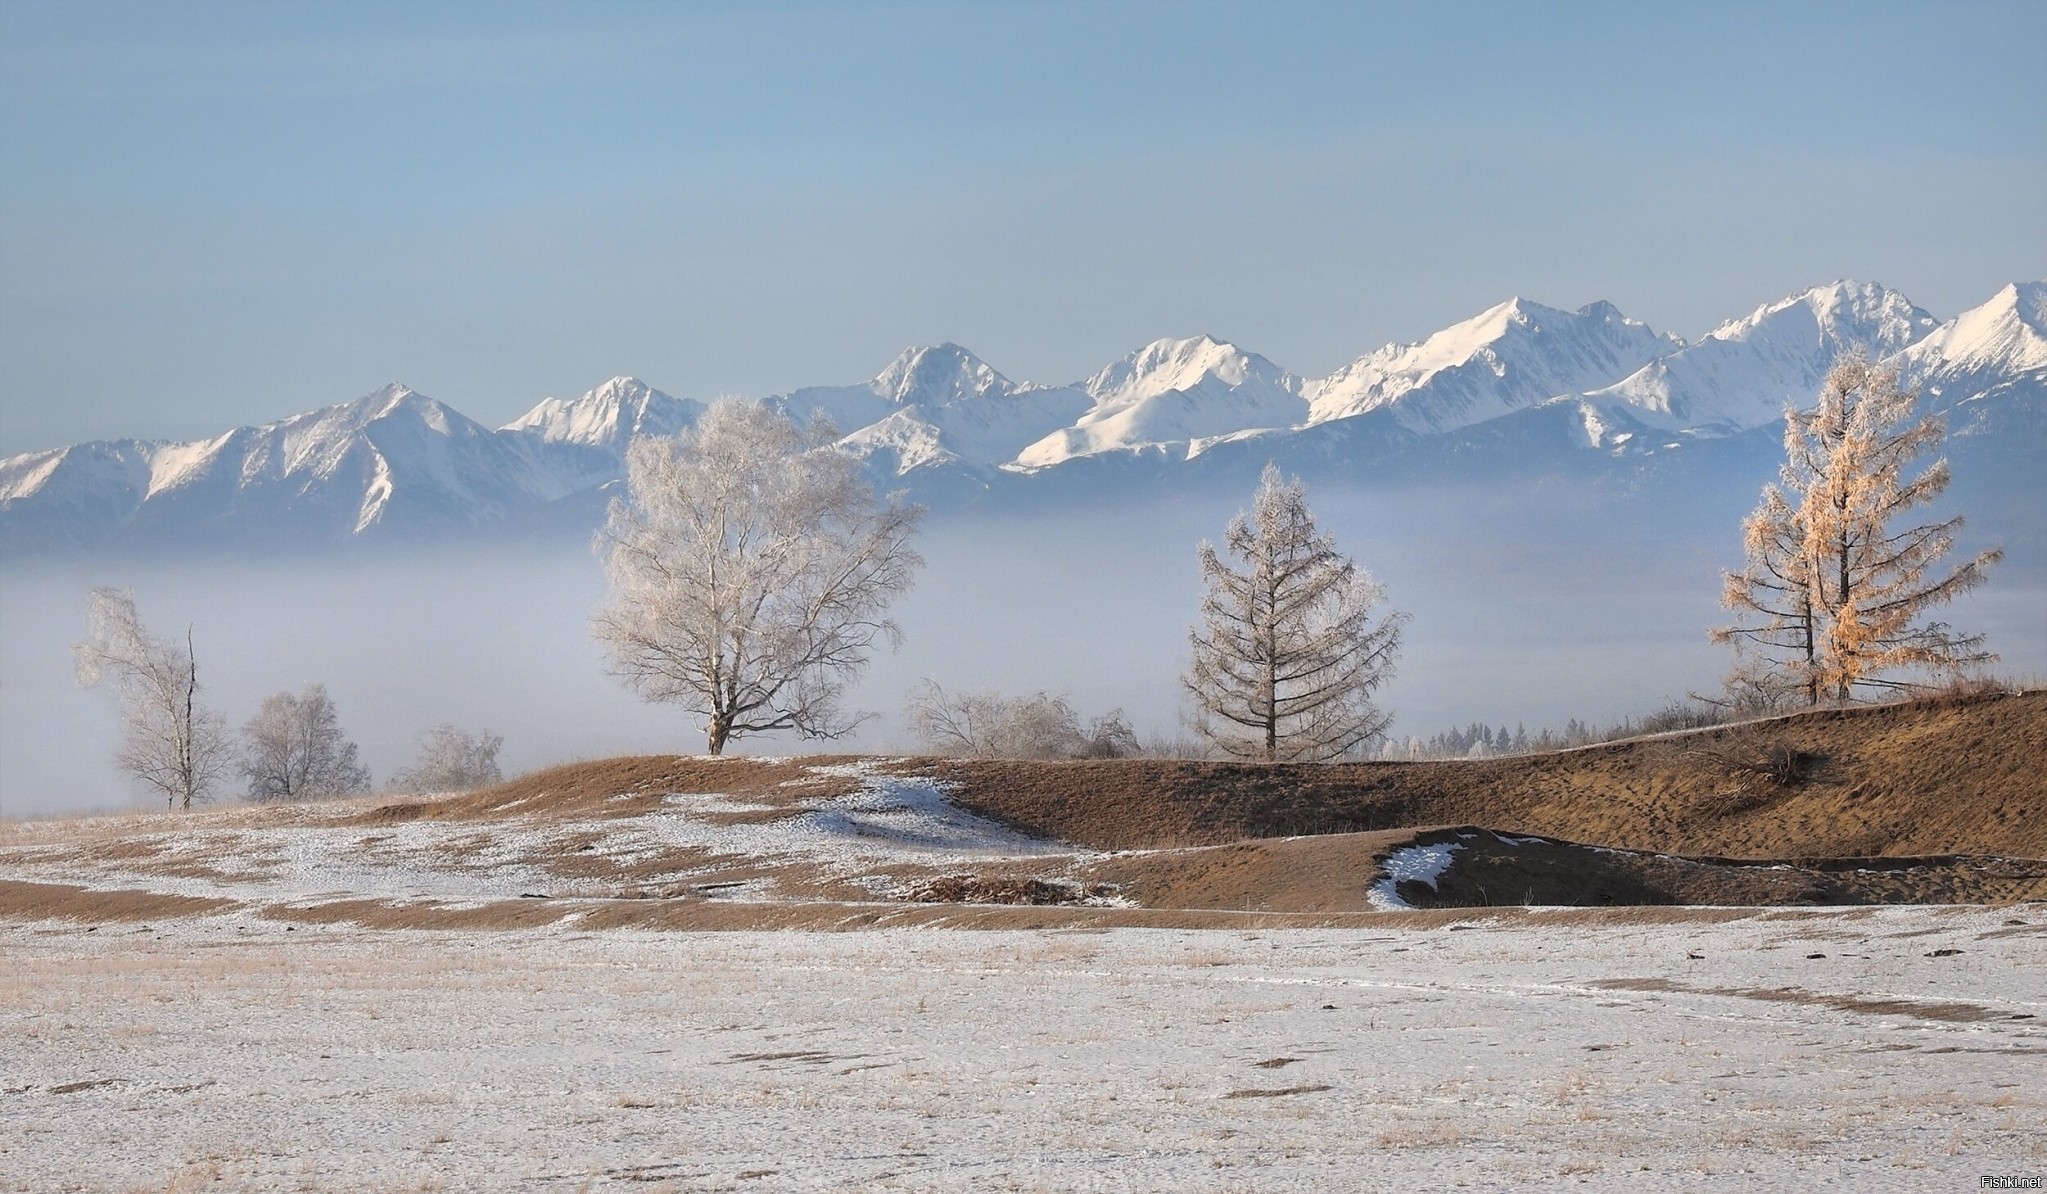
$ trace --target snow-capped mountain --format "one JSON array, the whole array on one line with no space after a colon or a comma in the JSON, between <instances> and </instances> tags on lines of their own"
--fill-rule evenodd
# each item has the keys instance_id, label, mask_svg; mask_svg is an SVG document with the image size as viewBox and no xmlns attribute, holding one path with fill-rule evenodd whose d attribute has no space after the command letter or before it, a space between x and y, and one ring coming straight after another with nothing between
<instances>
[{"instance_id":1,"label":"snow-capped mountain","mask_svg":"<svg viewBox=\"0 0 2047 1194\"><path fill-rule=\"evenodd\" d=\"M1960 398L1955 389L1983 389L2020 379L2036 379L2047 373L2047 281L2007 285L1984 304L1950 320L1898 355L1897 360L1907 380L1933 393Z\"/></svg>"},{"instance_id":2,"label":"snow-capped mountain","mask_svg":"<svg viewBox=\"0 0 2047 1194\"><path fill-rule=\"evenodd\" d=\"M1027 445L1085 412L1091 403L1088 395L1076 387L1049 387L1015 384L960 345L948 343L906 350L866 384L846 387L813 387L765 401L799 420L822 414L846 434L842 443L886 475L904 476L920 469L948 469L979 473L1013 459Z\"/></svg>"},{"instance_id":3,"label":"snow-capped mountain","mask_svg":"<svg viewBox=\"0 0 2047 1194\"><path fill-rule=\"evenodd\" d=\"M1313 422L1325 422L1389 408L1402 426L1424 434L1438 434L1489 420L1561 395L1586 391L1617 381L1655 359L1682 348L1682 342L1624 316L1609 303L1595 302L1572 313L1516 298L1416 343L1389 345L1308 386Z\"/></svg>"},{"instance_id":4,"label":"snow-capped mountain","mask_svg":"<svg viewBox=\"0 0 2047 1194\"><path fill-rule=\"evenodd\" d=\"M694 423L705 407L699 402L674 398L633 377L621 375L571 401L550 397L499 431L525 445L540 472L553 480L556 498L601 486L621 477L627 445L636 437L672 435Z\"/></svg>"},{"instance_id":5,"label":"snow-capped mountain","mask_svg":"<svg viewBox=\"0 0 2047 1194\"><path fill-rule=\"evenodd\" d=\"M2036 524L2047 509L2047 466L2047 300L2047 284L2033 282L2007 286L1985 303L1950 320L1894 358L1904 382L1920 390L1922 406L1946 414L1948 455L1966 454L1970 467L1957 470L1957 488L1997 491L1983 496L2028 510Z\"/></svg>"},{"instance_id":6,"label":"snow-capped mountain","mask_svg":"<svg viewBox=\"0 0 2047 1194\"><path fill-rule=\"evenodd\" d=\"M571 401L550 397L500 430L531 436L546 444L571 443L596 448L621 458L631 440L644 435L670 435L693 423L704 409L702 403L674 398L631 376L615 377Z\"/></svg>"},{"instance_id":7,"label":"snow-capped mountain","mask_svg":"<svg viewBox=\"0 0 2047 1194\"><path fill-rule=\"evenodd\" d=\"M1180 445L1251 429L1287 427L1304 423L1310 411L1299 380L1264 358L1205 335L1187 339L1156 340L1094 375L1079 387L1093 403L1074 423L1043 436L1017 454L1013 464L1024 469L1044 469L1079 456L1151 446Z\"/></svg>"},{"instance_id":8,"label":"snow-capped mountain","mask_svg":"<svg viewBox=\"0 0 2047 1194\"><path fill-rule=\"evenodd\" d=\"M68 541L81 544L230 540L266 543L320 543L366 536L453 531L507 521L551 496L552 486L515 444L442 404L395 383L360 399L204 440L175 443L126 441L84 445L0 461L0 545L17 546L45 538L53 515L71 527Z\"/></svg>"},{"instance_id":9,"label":"snow-capped mountain","mask_svg":"<svg viewBox=\"0 0 2047 1194\"><path fill-rule=\"evenodd\" d=\"M1629 424L1708 435L1730 434L1780 420L1786 406L1810 401L1833 360L1843 352L1858 348L1879 359L1896 354L1932 332L1938 322L1899 293L1874 284L1841 281L1766 304L1744 318L1723 324L1698 342L1650 362L1614 384L1582 394L1587 425Z\"/></svg>"},{"instance_id":10,"label":"snow-capped mountain","mask_svg":"<svg viewBox=\"0 0 2047 1194\"><path fill-rule=\"evenodd\" d=\"M1234 486L1266 462L1362 484L1406 478L1482 486L1653 469L1681 478L1708 467L1741 472L1738 488L1762 481L1783 407L1810 399L1834 356L1855 348L1889 361L1951 421L1951 449L1981 457L1975 477L2015 510L2038 507L2047 442L2047 282L2009 285L1983 304L1942 324L1898 293L1870 283L1836 282L1771 302L1687 345L1597 302L1571 312L1513 299L1417 343L1384 346L1323 379L1304 379L1247 350L1210 336L1156 340L1080 382L1056 386L1015 382L955 343L907 349L866 383L805 388L761 400L801 420L824 415L880 483L938 503L1165 485ZM618 484L630 442L690 427L704 406L620 376L573 400L548 399L496 432L402 386L269 424L192 442L100 441L0 460L0 550L67 550L166 543L319 544L496 529L587 531Z\"/></svg>"},{"instance_id":11,"label":"snow-capped mountain","mask_svg":"<svg viewBox=\"0 0 2047 1194\"><path fill-rule=\"evenodd\" d=\"M134 511L150 487L150 443L132 440L88 442L54 450L24 454L0 461L0 549L80 550L97 547L110 540Z\"/></svg>"}]
</instances>

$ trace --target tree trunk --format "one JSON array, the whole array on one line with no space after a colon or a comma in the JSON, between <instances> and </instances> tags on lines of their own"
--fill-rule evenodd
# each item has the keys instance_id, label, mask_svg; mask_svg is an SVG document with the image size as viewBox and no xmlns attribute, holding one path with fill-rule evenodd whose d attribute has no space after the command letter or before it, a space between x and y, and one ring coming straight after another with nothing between
<instances>
[{"instance_id":1,"label":"tree trunk","mask_svg":"<svg viewBox=\"0 0 2047 1194\"><path fill-rule=\"evenodd\" d=\"M1262 694L1264 721L1264 758L1269 763L1277 762L1277 678L1278 664L1277 611L1279 598L1277 581L1269 578L1266 587L1267 614L1263 637L1264 659Z\"/></svg>"},{"instance_id":2,"label":"tree trunk","mask_svg":"<svg viewBox=\"0 0 2047 1194\"><path fill-rule=\"evenodd\" d=\"M181 751L179 776L183 793L182 808L188 812L191 808L195 774L194 741L196 684L196 655L192 638L192 629L188 624L188 661L187 680L180 737Z\"/></svg>"},{"instance_id":3,"label":"tree trunk","mask_svg":"<svg viewBox=\"0 0 2047 1194\"><path fill-rule=\"evenodd\" d=\"M722 717L715 717L711 720L708 730L707 751L712 757L721 756L730 732L729 721Z\"/></svg>"}]
</instances>

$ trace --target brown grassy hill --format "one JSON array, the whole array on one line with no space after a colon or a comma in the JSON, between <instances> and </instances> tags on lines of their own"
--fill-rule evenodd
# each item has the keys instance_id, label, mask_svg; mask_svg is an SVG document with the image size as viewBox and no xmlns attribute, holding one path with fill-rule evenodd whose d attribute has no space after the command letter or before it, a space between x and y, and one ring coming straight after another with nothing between
<instances>
[{"instance_id":1,"label":"brown grassy hill","mask_svg":"<svg viewBox=\"0 0 2047 1194\"><path fill-rule=\"evenodd\" d=\"M1385 857L1399 849L1448 843L1456 852L1435 881L1402 880L1389 894L1414 907L1689 905L1737 906L1844 905L1887 903L2006 903L2047 900L2047 862L1962 856L1769 862L1743 862L1597 847L1544 837L1505 835L1471 825L1428 829L1247 840L1226 845L1114 854L1083 869L1085 880L1109 884L1144 907L1230 911L1335 914L1378 906L1368 894L1382 882Z\"/></svg>"},{"instance_id":2,"label":"brown grassy hill","mask_svg":"<svg viewBox=\"0 0 2047 1194\"><path fill-rule=\"evenodd\" d=\"M1628 849L1751 858L1807 858L1960 854L2047 857L2047 691L1815 712L1760 722L1535 756L1453 762L1274 765L1135 760L1057 763L942 761L930 766L959 785L957 803L1035 832L1110 849L1215 844L1250 838L1375 831L1412 826L1466 824Z\"/></svg>"},{"instance_id":3,"label":"brown grassy hill","mask_svg":"<svg viewBox=\"0 0 2047 1194\"><path fill-rule=\"evenodd\" d=\"M660 927L855 927L874 923L1193 924L1278 916L1272 923L1328 923L1391 906L2000 903L2047 899L2047 694L2033 693L1818 713L1525 758L1439 763L1277 766L1151 761L1000 763L926 759L722 760L667 756L610 759L548 769L483 791L446 797L220 809L0 826L0 919L111 919L255 913L295 921L468 928L550 923ZM1059 905L963 922L929 909L965 904ZM954 813L953 805L1092 850L1063 850Z\"/></svg>"}]
</instances>

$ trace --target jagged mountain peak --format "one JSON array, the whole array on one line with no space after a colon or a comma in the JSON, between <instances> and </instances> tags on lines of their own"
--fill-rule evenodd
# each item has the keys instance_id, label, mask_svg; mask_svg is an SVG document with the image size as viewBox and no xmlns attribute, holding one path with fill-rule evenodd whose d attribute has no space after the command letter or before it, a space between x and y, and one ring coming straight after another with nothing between
<instances>
[{"instance_id":1,"label":"jagged mountain peak","mask_svg":"<svg viewBox=\"0 0 2047 1194\"><path fill-rule=\"evenodd\" d=\"M1075 423L1050 432L1020 451L1012 463L1024 471L1045 468L1079 456L1164 447L1182 456L1192 454L1200 441L1245 430L1291 427L1305 421L1308 411L1300 380L1265 358L1206 334L1152 341L1083 382L1078 391L1093 404Z\"/></svg>"},{"instance_id":2,"label":"jagged mountain peak","mask_svg":"<svg viewBox=\"0 0 2047 1194\"><path fill-rule=\"evenodd\" d=\"M2008 283L1982 305L1962 314L1954 321L1959 333L1972 339L1995 335L2008 328L2021 329L2036 337L2047 337L2047 281Z\"/></svg>"},{"instance_id":3,"label":"jagged mountain peak","mask_svg":"<svg viewBox=\"0 0 2047 1194\"><path fill-rule=\"evenodd\" d=\"M1834 352L1859 345L1880 356L1903 350L1935 329L1940 322L1901 293L1877 283L1842 279L1804 290L1763 305L1742 318L1726 322L1708 334L1707 339L1740 341L1784 330L1801 337L1813 328Z\"/></svg>"},{"instance_id":4,"label":"jagged mountain peak","mask_svg":"<svg viewBox=\"0 0 2047 1194\"><path fill-rule=\"evenodd\" d=\"M1229 388L1256 385L1297 393L1300 384L1293 376L1264 357L1206 333L1191 337L1158 339L1143 346L1089 378L1081 387L1098 403L1106 406L1137 401L1171 392L1193 390L1210 381Z\"/></svg>"},{"instance_id":5,"label":"jagged mountain peak","mask_svg":"<svg viewBox=\"0 0 2047 1194\"><path fill-rule=\"evenodd\" d=\"M2047 280L2007 284L1986 302L1955 317L1911 347L1902 357L1908 371L1924 377L1995 371L2014 374L2047 369Z\"/></svg>"},{"instance_id":6,"label":"jagged mountain peak","mask_svg":"<svg viewBox=\"0 0 2047 1194\"><path fill-rule=\"evenodd\" d=\"M398 381L392 381L372 392L359 401L384 407L396 405L417 394L410 386Z\"/></svg>"},{"instance_id":7,"label":"jagged mountain peak","mask_svg":"<svg viewBox=\"0 0 2047 1194\"><path fill-rule=\"evenodd\" d=\"M1413 431L1434 434L1479 422L1565 394L1612 383L1645 364L1682 346L1682 342L1628 317L1603 299L1573 312L1514 297L1417 342L1390 344L1307 386L1315 423L1391 408L1397 421Z\"/></svg>"},{"instance_id":8,"label":"jagged mountain peak","mask_svg":"<svg viewBox=\"0 0 2047 1194\"><path fill-rule=\"evenodd\" d=\"M1515 296L1415 343L1389 345L1372 355L1409 356L1418 364L1445 367L1467 360L1474 354L1513 339L1590 324L1620 326L1646 330L1647 325L1626 316L1608 300L1596 300L1572 311Z\"/></svg>"},{"instance_id":9,"label":"jagged mountain peak","mask_svg":"<svg viewBox=\"0 0 2047 1194\"><path fill-rule=\"evenodd\" d=\"M651 385L632 375L619 375L607 380L584 395L585 399L626 403L643 403L652 395L658 393Z\"/></svg>"},{"instance_id":10,"label":"jagged mountain peak","mask_svg":"<svg viewBox=\"0 0 2047 1194\"><path fill-rule=\"evenodd\" d=\"M550 397L501 429L504 433L535 438L545 444L576 444L598 449L621 458L628 442L637 435L671 435L694 420L703 407L694 401L677 399L630 375L615 376L571 401Z\"/></svg>"},{"instance_id":11,"label":"jagged mountain peak","mask_svg":"<svg viewBox=\"0 0 2047 1194\"><path fill-rule=\"evenodd\" d=\"M1303 381L1261 356L1210 334L1151 340L1080 384L1050 387L1011 382L956 342L907 348L869 382L802 389L762 400L800 419L826 415L844 434L840 444L880 473L970 489L1011 484L1002 474L1046 472L1081 457L1102 456L1092 475L1136 475L1205 457L1218 469L1242 455L1311 457L1339 464L1358 452L1413 453L1432 467L1456 468L1461 444L1542 455L1557 450L1555 428L1575 420L1571 451L1639 446L1712 439L1763 426L1810 398L1836 354L1852 347L1898 362L1910 381L1954 407L1978 398L1975 427L1996 426L2005 396L2032 403L2047 369L2047 281L2016 282L1943 325L1887 287L1843 279L1766 304L1689 347L1596 300L1572 312L1516 296L1412 344L1388 344L1323 380ZM595 510L634 437L673 434L704 409L622 374L571 400L550 398L497 433L397 381L346 402L187 443L103 442L0 460L0 547L213 538L298 543L362 535L551 519L565 527Z\"/></svg>"},{"instance_id":12,"label":"jagged mountain peak","mask_svg":"<svg viewBox=\"0 0 2047 1194\"><path fill-rule=\"evenodd\" d=\"M1015 385L970 351L953 342L906 348L868 384L871 390L896 404L944 404L1013 391Z\"/></svg>"},{"instance_id":13,"label":"jagged mountain peak","mask_svg":"<svg viewBox=\"0 0 2047 1194\"><path fill-rule=\"evenodd\" d=\"M483 431L460 412L400 382L391 382L357 399L311 410L258 426L236 430L207 443L238 435L281 435L298 452L318 450L319 443L342 443L374 426L388 426L395 423L414 425L435 433Z\"/></svg>"},{"instance_id":14,"label":"jagged mountain peak","mask_svg":"<svg viewBox=\"0 0 2047 1194\"><path fill-rule=\"evenodd\" d=\"M1590 405L1668 430L1683 428L1719 435L1757 427L1780 419L1786 406L1807 406L1832 362L1845 351L1862 351L1879 358L1892 356L1926 337L1937 321L1902 294L1876 283L1839 280L1779 298L1717 328L1696 343L1654 361L1620 381L1584 394Z\"/></svg>"}]
</instances>

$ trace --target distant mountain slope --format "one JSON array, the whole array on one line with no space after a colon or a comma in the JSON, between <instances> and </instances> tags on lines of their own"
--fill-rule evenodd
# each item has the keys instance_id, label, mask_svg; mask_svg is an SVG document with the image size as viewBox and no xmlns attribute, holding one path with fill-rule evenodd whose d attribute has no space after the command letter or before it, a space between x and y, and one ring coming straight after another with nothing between
<instances>
[{"instance_id":1,"label":"distant mountain slope","mask_svg":"<svg viewBox=\"0 0 2047 1194\"><path fill-rule=\"evenodd\" d=\"M1964 391L1978 391L2025 380L2036 380L2047 373L2047 281L2007 285L1987 302L1947 322L1899 354L1897 359L1907 381L1940 396L1961 402Z\"/></svg>"},{"instance_id":2,"label":"distant mountain slope","mask_svg":"<svg viewBox=\"0 0 2047 1194\"><path fill-rule=\"evenodd\" d=\"M1479 423L1559 395L1591 389L1618 380L1652 360L1680 349L1683 343L1624 316L1609 303L1597 302L1571 313L1515 298L1413 345L1388 345L1308 387L1315 423L1391 408L1402 425L1423 434L1436 434Z\"/></svg>"},{"instance_id":3,"label":"distant mountain slope","mask_svg":"<svg viewBox=\"0 0 2047 1194\"><path fill-rule=\"evenodd\" d=\"M1040 470L1080 456L1151 446L1183 447L1197 440L1259 428L1287 427L1305 422L1310 411L1299 380L1266 359L1205 335L1187 339L1154 341L1089 378L1081 387L1093 404L1074 424L1046 435L1015 455L1016 466Z\"/></svg>"},{"instance_id":4,"label":"distant mountain slope","mask_svg":"<svg viewBox=\"0 0 2047 1194\"><path fill-rule=\"evenodd\" d=\"M1786 406L1809 403L1832 361L1842 352L1859 348L1878 358L1896 354L1932 332L1938 321L1898 293L1873 284L1837 282L1763 306L1745 318L1722 325L1699 342L1655 360L1612 385L1585 393L1584 407L1666 430L1686 429L1698 434L1730 434L1780 420Z\"/></svg>"},{"instance_id":5,"label":"distant mountain slope","mask_svg":"<svg viewBox=\"0 0 2047 1194\"><path fill-rule=\"evenodd\" d=\"M841 443L887 476L904 476L920 470L962 471L975 476L1008 461L1047 432L1080 416L1090 405L1090 397L1078 387L1049 387L1015 384L958 344L907 349L864 386L811 388L766 400L794 417L826 416L846 434Z\"/></svg>"},{"instance_id":6,"label":"distant mountain slope","mask_svg":"<svg viewBox=\"0 0 2047 1194\"><path fill-rule=\"evenodd\" d=\"M635 378L621 375L571 401L548 397L519 419L500 429L500 434L522 443L539 471L553 481L554 497L566 497L622 478L626 450L632 440L642 436L667 436L693 425L705 407L699 402L673 398Z\"/></svg>"},{"instance_id":7,"label":"distant mountain slope","mask_svg":"<svg viewBox=\"0 0 2047 1194\"><path fill-rule=\"evenodd\" d=\"M456 532L505 522L554 495L550 481L517 446L440 403L394 383L360 399L206 440L177 443L125 441L86 445L0 463L0 541L11 547L40 545L14 530L16 507L31 515L23 529L51 535L54 514L68 510L81 516L60 542L91 546L226 541L266 544L338 542L353 538Z\"/></svg>"},{"instance_id":8,"label":"distant mountain slope","mask_svg":"<svg viewBox=\"0 0 2047 1194\"><path fill-rule=\"evenodd\" d=\"M1538 477L1584 481L1662 476L1671 502L1705 487L1760 484L1783 407L1807 402L1837 354L1856 349L1896 363L1932 409L1949 412L1958 485L2023 522L2047 494L2047 283L2017 283L1944 324L1884 286L1841 281L1778 299L1688 345L1596 302L1572 312L1514 299L1416 343L1388 345L1321 379L1304 379L1255 353L1211 336L1155 340L1083 381L1058 387L1014 382L956 343L907 349L866 383L803 388L762 400L800 420L825 417L881 484L938 504L1064 494L1081 502L1132 489L1237 486L1266 461L1359 485L1421 481L1500 487ZM496 432L398 384L332 407L190 443L108 440L0 460L0 552L69 551L186 543L322 546L361 540L478 533L587 533L618 484L630 442L690 427L705 407L620 376L573 400L548 399Z\"/></svg>"},{"instance_id":9,"label":"distant mountain slope","mask_svg":"<svg viewBox=\"0 0 2047 1194\"><path fill-rule=\"evenodd\" d=\"M149 489L153 443L133 440L91 442L0 460L0 550L82 550L102 546L112 539L138 506Z\"/></svg>"}]
</instances>

